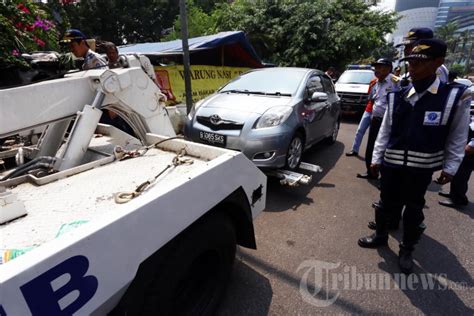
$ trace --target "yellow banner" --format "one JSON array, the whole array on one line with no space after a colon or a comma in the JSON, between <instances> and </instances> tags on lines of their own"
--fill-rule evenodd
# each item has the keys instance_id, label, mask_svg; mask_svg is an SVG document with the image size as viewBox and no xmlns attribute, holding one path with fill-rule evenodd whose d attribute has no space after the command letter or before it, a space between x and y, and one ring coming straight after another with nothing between
<instances>
[{"instance_id":1,"label":"yellow banner","mask_svg":"<svg viewBox=\"0 0 474 316\"><path fill-rule=\"evenodd\" d=\"M220 87L242 73L251 68L237 67L211 66L207 65L191 65L191 76L192 98L194 102L204 98L213 93ZM167 105L171 105L179 103L185 103L185 90L183 65L176 65L172 66L155 66L154 68L158 82L162 91L168 98Z\"/></svg>"}]
</instances>

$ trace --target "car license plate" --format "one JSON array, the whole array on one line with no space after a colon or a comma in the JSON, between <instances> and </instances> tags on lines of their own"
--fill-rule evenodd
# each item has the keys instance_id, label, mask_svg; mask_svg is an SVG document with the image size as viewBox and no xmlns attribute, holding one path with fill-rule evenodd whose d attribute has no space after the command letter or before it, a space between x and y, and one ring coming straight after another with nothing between
<instances>
[{"instance_id":1,"label":"car license plate","mask_svg":"<svg viewBox=\"0 0 474 316\"><path fill-rule=\"evenodd\" d=\"M221 135L214 133L202 131L200 131L199 134L199 139L209 144L218 146L225 147L226 143L226 137L225 135Z\"/></svg>"}]
</instances>

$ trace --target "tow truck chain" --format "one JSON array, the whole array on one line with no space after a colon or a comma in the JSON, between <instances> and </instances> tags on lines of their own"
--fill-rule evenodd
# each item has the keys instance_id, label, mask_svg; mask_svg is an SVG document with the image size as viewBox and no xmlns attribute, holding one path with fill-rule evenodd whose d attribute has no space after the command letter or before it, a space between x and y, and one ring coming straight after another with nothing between
<instances>
[{"instance_id":1,"label":"tow truck chain","mask_svg":"<svg viewBox=\"0 0 474 316\"><path fill-rule=\"evenodd\" d=\"M139 149L128 151L124 149L120 146L116 146L114 149L114 155L117 160L122 161L127 159L134 158L144 155L148 150L148 149L149 148L145 147Z\"/></svg>"},{"instance_id":2,"label":"tow truck chain","mask_svg":"<svg viewBox=\"0 0 474 316\"><path fill-rule=\"evenodd\" d=\"M188 165L194 162L191 158L184 158L186 151L183 147L177 155L173 158L171 163L166 166L163 170L153 177L137 186L135 190L131 192L120 192L115 194L114 197L115 202L119 204L123 204L128 202L134 198L140 195L151 185L156 182L159 177L165 173L168 169L177 167L181 165Z\"/></svg>"}]
</instances>

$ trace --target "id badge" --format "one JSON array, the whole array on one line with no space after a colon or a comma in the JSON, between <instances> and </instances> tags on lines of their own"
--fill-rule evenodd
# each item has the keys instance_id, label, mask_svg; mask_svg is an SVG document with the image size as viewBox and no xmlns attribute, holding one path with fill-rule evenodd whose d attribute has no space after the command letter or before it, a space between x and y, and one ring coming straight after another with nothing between
<instances>
[{"instance_id":1,"label":"id badge","mask_svg":"<svg viewBox=\"0 0 474 316\"><path fill-rule=\"evenodd\" d=\"M432 125L430 126L440 125L441 113L441 112L426 111L424 116L424 120L423 125Z\"/></svg>"}]
</instances>

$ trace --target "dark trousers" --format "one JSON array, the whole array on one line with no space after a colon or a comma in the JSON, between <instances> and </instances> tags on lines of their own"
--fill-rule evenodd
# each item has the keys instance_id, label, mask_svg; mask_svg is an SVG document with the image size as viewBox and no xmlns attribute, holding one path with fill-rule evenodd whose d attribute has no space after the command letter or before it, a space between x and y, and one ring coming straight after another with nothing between
<instances>
[{"instance_id":1,"label":"dark trousers","mask_svg":"<svg viewBox=\"0 0 474 316\"><path fill-rule=\"evenodd\" d=\"M367 171L370 175L370 168L375 142L382 123L382 118L378 117L372 117L371 121L370 126L367 144L366 148L365 159Z\"/></svg>"},{"instance_id":2,"label":"dark trousers","mask_svg":"<svg viewBox=\"0 0 474 316\"><path fill-rule=\"evenodd\" d=\"M417 240L416 233L424 220L423 208L425 204L424 196L432 178L432 171L421 171L405 168L395 168L382 165L381 172L381 190L380 197L383 204L382 211L388 221L399 216L400 211L405 205L405 210L403 214L403 224L404 228L403 237L403 243L410 245L415 244Z\"/></svg>"},{"instance_id":3,"label":"dark trousers","mask_svg":"<svg viewBox=\"0 0 474 316\"><path fill-rule=\"evenodd\" d=\"M450 185L450 197L453 202L457 204L468 204L468 199L466 195L468 188L468 182L470 178L472 170L474 169L474 155L465 156L461 164Z\"/></svg>"}]
</instances>

